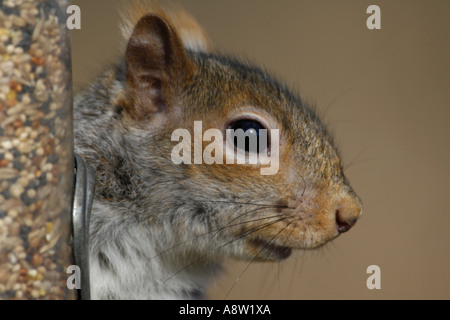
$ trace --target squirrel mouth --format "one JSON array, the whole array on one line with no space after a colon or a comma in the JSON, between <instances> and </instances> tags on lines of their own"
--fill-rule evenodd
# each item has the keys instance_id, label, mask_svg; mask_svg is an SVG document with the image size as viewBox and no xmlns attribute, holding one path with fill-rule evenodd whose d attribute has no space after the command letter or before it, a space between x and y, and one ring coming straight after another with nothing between
<instances>
[{"instance_id":1,"label":"squirrel mouth","mask_svg":"<svg viewBox=\"0 0 450 320\"><path fill-rule=\"evenodd\" d=\"M259 239L251 239L251 244L257 249L256 257L268 260L273 260L278 261L287 259L292 253L292 249L288 247L282 246L266 241Z\"/></svg>"}]
</instances>

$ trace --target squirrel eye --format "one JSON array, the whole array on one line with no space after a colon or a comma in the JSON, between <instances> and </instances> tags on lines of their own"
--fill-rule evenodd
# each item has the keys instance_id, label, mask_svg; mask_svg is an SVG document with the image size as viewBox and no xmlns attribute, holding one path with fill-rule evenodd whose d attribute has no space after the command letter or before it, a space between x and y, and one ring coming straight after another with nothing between
<instances>
[{"instance_id":1,"label":"squirrel eye","mask_svg":"<svg viewBox=\"0 0 450 320\"><path fill-rule=\"evenodd\" d=\"M259 122L254 120L248 119L244 119L233 122L229 125L228 129L232 130L232 136L234 147L248 153L258 153L265 150L267 147L268 142L267 135L267 129ZM264 145L260 145L261 142Z\"/></svg>"}]
</instances>

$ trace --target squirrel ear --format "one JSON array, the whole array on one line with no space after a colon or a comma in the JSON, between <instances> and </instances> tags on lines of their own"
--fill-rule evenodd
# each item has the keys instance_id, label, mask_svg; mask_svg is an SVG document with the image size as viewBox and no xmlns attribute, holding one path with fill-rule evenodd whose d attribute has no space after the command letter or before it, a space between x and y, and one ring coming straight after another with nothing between
<instances>
[{"instance_id":1,"label":"squirrel ear","mask_svg":"<svg viewBox=\"0 0 450 320\"><path fill-rule=\"evenodd\" d=\"M176 89L192 74L192 63L188 58L181 42L178 36L168 22L158 15L154 14L148 14L139 20L127 45L125 58L127 71L127 82L129 103L127 108L132 114L140 119L152 113L159 112L165 109L168 104L170 104L171 96L176 93Z\"/></svg>"}]
</instances>

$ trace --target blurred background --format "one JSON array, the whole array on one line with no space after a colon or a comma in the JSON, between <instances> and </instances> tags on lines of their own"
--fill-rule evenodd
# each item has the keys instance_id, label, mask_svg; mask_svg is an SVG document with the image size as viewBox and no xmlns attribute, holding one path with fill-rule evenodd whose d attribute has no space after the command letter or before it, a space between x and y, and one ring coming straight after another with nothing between
<instances>
[{"instance_id":1,"label":"blurred background","mask_svg":"<svg viewBox=\"0 0 450 320\"><path fill-rule=\"evenodd\" d=\"M364 214L352 230L317 251L301 252L280 263L251 263L230 261L223 276L212 284L208 298L220 299L450 299L450 18L450 0L351 1L233 0L221 1L187 0L178 2L198 19L217 48L224 52L247 57L252 61L271 70L280 78L284 79L310 103L314 104L334 133L346 166L346 175L364 203ZM78 90L121 54L117 6L122 1L104 0L72 0L81 10L81 30L72 31L74 87ZM367 7L376 3L381 9L381 30L370 30L366 27ZM368 290L366 268L377 264L381 270L381 290Z\"/></svg>"}]
</instances>

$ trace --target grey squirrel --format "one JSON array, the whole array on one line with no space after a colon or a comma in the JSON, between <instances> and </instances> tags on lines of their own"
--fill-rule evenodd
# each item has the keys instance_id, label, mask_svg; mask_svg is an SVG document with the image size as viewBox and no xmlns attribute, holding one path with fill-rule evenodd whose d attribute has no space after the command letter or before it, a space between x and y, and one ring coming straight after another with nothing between
<instances>
[{"instance_id":1,"label":"grey squirrel","mask_svg":"<svg viewBox=\"0 0 450 320\"><path fill-rule=\"evenodd\" d=\"M180 10L165 11L153 4L133 2L127 12L122 29L127 42L122 61L108 68L92 83L74 98L75 150L96 172L96 188L90 223L90 266L92 299L186 299L203 298L209 280L220 273L223 262L228 259L255 261L278 261L288 258L294 249L315 249L350 229L362 212L361 202L344 175L341 160L330 133L313 110L283 84L259 68L216 52L203 31L192 17ZM226 129L279 130L279 149L267 151L280 158L277 174L261 175L262 164L176 164L170 157L176 142L171 138L175 129L184 128L193 135L194 121L202 121L204 131L213 127L226 134ZM224 142L236 150L235 140ZM252 153L241 147L239 152Z\"/></svg>"}]
</instances>

